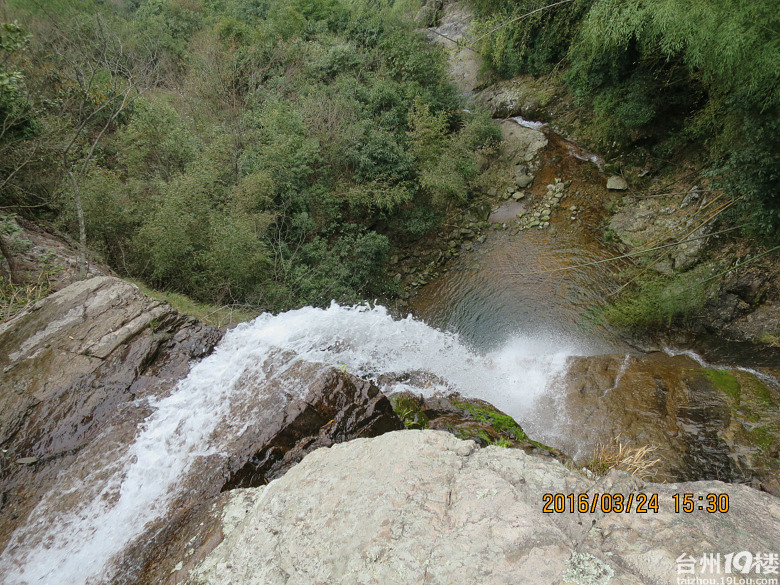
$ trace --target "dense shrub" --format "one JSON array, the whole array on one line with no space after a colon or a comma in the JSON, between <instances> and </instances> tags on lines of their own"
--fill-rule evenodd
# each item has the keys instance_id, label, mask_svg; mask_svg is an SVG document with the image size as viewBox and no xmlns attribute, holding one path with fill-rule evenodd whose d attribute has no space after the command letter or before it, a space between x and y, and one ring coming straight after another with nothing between
<instances>
[{"instance_id":1,"label":"dense shrub","mask_svg":"<svg viewBox=\"0 0 780 585\"><path fill-rule=\"evenodd\" d=\"M393 245L426 235L449 206L469 200L480 151L501 136L487 117L465 114L455 89L446 79L446 56L398 13L412 9L415 2L359 0L197 0L126 0L82 10L76 0L58 0L53 7L56 23L47 11L27 10L19 0L13 10L35 30L26 74L35 84L29 113L45 127L59 128L59 158L46 164L60 177L52 192L39 194L56 209L65 228L78 235L81 205L88 246L99 249L116 270L164 289L172 289L211 303L246 302L272 309L336 300L354 302L388 293L385 262Z\"/></svg>"}]
</instances>

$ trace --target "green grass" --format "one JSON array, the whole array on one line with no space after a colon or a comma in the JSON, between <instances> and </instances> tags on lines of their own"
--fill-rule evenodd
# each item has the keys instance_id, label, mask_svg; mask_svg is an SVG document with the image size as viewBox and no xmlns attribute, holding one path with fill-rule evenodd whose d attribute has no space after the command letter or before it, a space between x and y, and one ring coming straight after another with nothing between
<instances>
[{"instance_id":1,"label":"green grass","mask_svg":"<svg viewBox=\"0 0 780 585\"><path fill-rule=\"evenodd\" d=\"M153 289L134 279L132 282L145 294L150 297L167 303L180 313L194 317L201 321L218 327L251 320L260 313L245 307L236 307L231 305L219 306L196 301L185 295L178 293Z\"/></svg>"},{"instance_id":2,"label":"green grass","mask_svg":"<svg viewBox=\"0 0 780 585\"><path fill-rule=\"evenodd\" d=\"M618 328L636 332L663 329L677 323L683 323L698 314L706 301L709 288L709 284L699 276L698 271L692 271L687 273L670 277L656 273L646 272L636 279L633 285L622 293L618 299L603 310L601 316L607 323Z\"/></svg>"}]
</instances>

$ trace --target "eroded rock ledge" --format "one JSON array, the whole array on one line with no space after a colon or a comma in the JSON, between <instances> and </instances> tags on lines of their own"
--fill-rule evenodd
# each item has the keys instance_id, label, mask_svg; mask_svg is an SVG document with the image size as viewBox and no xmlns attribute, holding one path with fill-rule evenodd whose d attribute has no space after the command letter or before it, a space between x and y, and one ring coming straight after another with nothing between
<instances>
[{"instance_id":1,"label":"eroded rock ledge","mask_svg":"<svg viewBox=\"0 0 780 585\"><path fill-rule=\"evenodd\" d=\"M370 439L361 439L314 451L284 476L265 487L233 491L224 508L216 511L226 538L190 575L189 584L263 583L267 585L423 583L432 584L494 583L578 583L585 574L605 579L587 582L634 584L677 583L677 559L683 552L699 558L706 553L777 551L780 546L780 499L744 486L712 482L680 484L647 484L617 471L595 482L553 460L527 455L521 450L492 447L477 450L475 443L438 431L401 431ZM543 493L623 493L658 493L658 514L542 513ZM675 513L672 495L685 492L727 494L731 505L727 514Z\"/></svg>"},{"instance_id":2,"label":"eroded rock ledge","mask_svg":"<svg viewBox=\"0 0 780 585\"><path fill-rule=\"evenodd\" d=\"M0 327L0 446L3 450L0 458L0 550L14 529L53 484L58 474L73 464L82 450L93 442L100 431L111 425L116 425L118 440L129 440L135 431L135 421L123 421L118 409L133 400L169 389L188 373L190 361L208 355L223 335L218 329L177 313L168 305L147 297L134 285L113 277L102 276L74 283L46 298Z\"/></svg>"}]
</instances>

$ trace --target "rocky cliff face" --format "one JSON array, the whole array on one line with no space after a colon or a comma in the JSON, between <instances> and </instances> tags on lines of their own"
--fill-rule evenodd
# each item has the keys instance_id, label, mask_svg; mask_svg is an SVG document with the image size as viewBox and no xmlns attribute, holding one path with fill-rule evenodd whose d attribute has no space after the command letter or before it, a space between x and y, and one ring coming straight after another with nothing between
<instances>
[{"instance_id":1,"label":"rocky cliff face","mask_svg":"<svg viewBox=\"0 0 780 585\"><path fill-rule=\"evenodd\" d=\"M284 476L265 487L233 491L223 508L216 511L226 538L190 575L189 584L262 583L266 585L426 583L431 584L495 583L652 584L677 583L678 558L684 554L700 559L705 553L774 552L780 548L780 500L747 487L708 481L688 484L646 484L619 471L595 481L568 469L555 460L530 456L519 450L491 447L477 449L475 444L438 431L406 431L368 440L358 440L314 452ZM658 494L658 513L542 513L545 493L578 494ZM728 513L675 513L673 495L683 493L728 495L730 506Z\"/></svg>"},{"instance_id":2,"label":"rocky cliff face","mask_svg":"<svg viewBox=\"0 0 780 585\"><path fill-rule=\"evenodd\" d=\"M129 440L135 432L136 419L122 420L122 407L138 399L167 391L188 373L190 361L208 354L223 334L218 330L176 313L170 306L148 298L133 285L112 277L98 277L73 284L45 299L0 327L0 367L3 381L0 387L0 425L2 513L0 517L0 550L6 545L12 532L52 486L59 473L69 468L84 450L95 449L94 440L102 430L114 425L116 440ZM149 412L142 408L136 415L144 416Z\"/></svg>"},{"instance_id":3,"label":"rocky cliff face","mask_svg":"<svg viewBox=\"0 0 780 585\"><path fill-rule=\"evenodd\" d=\"M542 420L557 419L559 425L557 447L585 463L597 444L606 444L615 436L632 445L653 445L659 462L654 471L658 481L689 481L705 479L745 482L776 495L780 495L780 465L777 458L780 445L780 418L777 392L765 384L756 373L744 370L706 368L689 356L656 352L644 355L607 355L571 358L567 371L561 383L566 390L562 399L544 398L539 408Z\"/></svg>"}]
</instances>

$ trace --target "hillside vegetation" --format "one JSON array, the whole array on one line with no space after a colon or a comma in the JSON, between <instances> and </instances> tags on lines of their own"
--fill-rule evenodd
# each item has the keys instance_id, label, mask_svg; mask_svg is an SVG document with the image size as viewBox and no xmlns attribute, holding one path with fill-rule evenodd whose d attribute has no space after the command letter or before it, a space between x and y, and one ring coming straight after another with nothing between
<instances>
[{"instance_id":1,"label":"hillside vegetation","mask_svg":"<svg viewBox=\"0 0 780 585\"><path fill-rule=\"evenodd\" d=\"M384 266L390 252L435 230L448 207L468 201L484 155L501 136L487 116L467 113L446 77L444 55L403 17L416 7L410 3L364 0L11 0L0 14L0 206L4 211L55 222L102 255L118 273L210 303L248 303L263 310L371 298L393 292Z\"/></svg>"},{"instance_id":2,"label":"hillside vegetation","mask_svg":"<svg viewBox=\"0 0 780 585\"><path fill-rule=\"evenodd\" d=\"M591 113L586 132L600 151L645 147L660 159L672 160L688 145L705 145L710 173L733 198L741 198L739 207L751 231L775 240L780 232L780 14L776 0L727 1L723 0L582 0L558 3L535 0L469 0L479 19L477 46L492 70L500 76L559 74L578 101ZM521 16L549 4L558 4L517 20Z\"/></svg>"}]
</instances>

